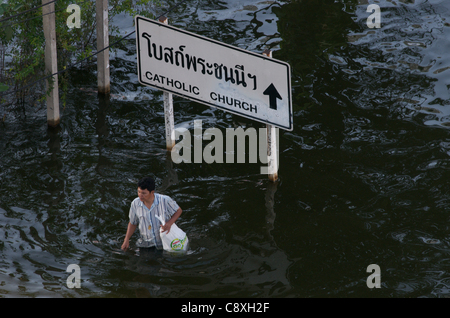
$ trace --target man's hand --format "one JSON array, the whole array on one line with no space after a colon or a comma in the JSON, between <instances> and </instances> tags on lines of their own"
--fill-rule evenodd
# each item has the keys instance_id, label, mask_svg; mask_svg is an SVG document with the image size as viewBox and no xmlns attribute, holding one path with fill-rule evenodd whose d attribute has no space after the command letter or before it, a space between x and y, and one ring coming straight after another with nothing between
<instances>
[{"instance_id":1,"label":"man's hand","mask_svg":"<svg viewBox=\"0 0 450 318\"><path fill-rule=\"evenodd\" d=\"M125 251L129 248L129 240L124 240L124 241L121 247L122 250Z\"/></svg>"},{"instance_id":2,"label":"man's hand","mask_svg":"<svg viewBox=\"0 0 450 318\"><path fill-rule=\"evenodd\" d=\"M126 251L129 247L129 241L132 235L136 229L137 227L137 225L132 225L134 224L129 223L127 228L127 232L123 243L121 247L122 250Z\"/></svg>"},{"instance_id":3,"label":"man's hand","mask_svg":"<svg viewBox=\"0 0 450 318\"><path fill-rule=\"evenodd\" d=\"M172 223L168 222L164 225L165 226L161 225L161 230L162 228L163 232L166 232L167 231L166 235L167 234L170 232L170 229L172 225Z\"/></svg>"},{"instance_id":4,"label":"man's hand","mask_svg":"<svg viewBox=\"0 0 450 318\"><path fill-rule=\"evenodd\" d=\"M178 208L178 209L169 221L166 222L164 226L162 224L161 227L163 229L163 233L164 232L168 231L167 232L166 234L168 234L173 223L178 219L182 212L181 208Z\"/></svg>"}]
</instances>

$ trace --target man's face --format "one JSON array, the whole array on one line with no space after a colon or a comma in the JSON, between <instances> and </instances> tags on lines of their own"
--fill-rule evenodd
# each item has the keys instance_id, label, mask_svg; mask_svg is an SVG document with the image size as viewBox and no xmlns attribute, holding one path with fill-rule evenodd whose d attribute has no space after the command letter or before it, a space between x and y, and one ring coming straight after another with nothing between
<instances>
[{"instance_id":1,"label":"man's face","mask_svg":"<svg viewBox=\"0 0 450 318\"><path fill-rule=\"evenodd\" d=\"M146 189L141 189L139 186L138 188L138 196L141 201L147 201L151 198L153 191L151 192Z\"/></svg>"}]
</instances>

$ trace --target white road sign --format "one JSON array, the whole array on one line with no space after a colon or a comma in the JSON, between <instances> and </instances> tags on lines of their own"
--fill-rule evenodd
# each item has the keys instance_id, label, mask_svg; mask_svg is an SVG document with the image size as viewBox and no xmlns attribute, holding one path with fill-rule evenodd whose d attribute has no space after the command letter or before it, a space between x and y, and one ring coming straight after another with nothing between
<instances>
[{"instance_id":1,"label":"white road sign","mask_svg":"<svg viewBox=\"0 0 450 318\"><path fill-rule=\"evenodd\" d=\"M138 74L140 83L153 87L214 107L248 118L287 130L293 130L290 76L290 66L285 62L232 46L140 16L135 16L137 40Z\"/></svg>"}]
</instances>

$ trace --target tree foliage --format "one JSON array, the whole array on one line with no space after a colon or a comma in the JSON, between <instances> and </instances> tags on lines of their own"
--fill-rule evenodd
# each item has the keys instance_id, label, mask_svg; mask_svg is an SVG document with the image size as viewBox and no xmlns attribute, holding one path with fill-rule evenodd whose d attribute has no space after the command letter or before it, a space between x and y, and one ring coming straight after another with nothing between
<instances>
[{"instance_id":1,"label":"tree foliage","mask_svg":"<svg viewBox=\"0 0 450 318\"><path fill-rule=\"evenodd\" d=\"M45 76L44 70L45 40L43 30L42 8L30 10L42 5L41 0L8 0L7 3L0 4L0 92L12 89L16 90L36 81ZM96 0L59 0L55 3L55 13L57 48L58 70L62 70L73 63L82 60L96 51ZM144 14L151 17L150 9L158 0L109 0L109 20L120 13L125 12L132 16L136 14ZM45 95L45 81L41 81L38 85L20 91L15 96L22 100L25 96L33 96L35 100L43 99ZM76 4L80 6L81 20L81 28L68 28L67 19L72 13L66 9L71 4ZM59 75L60 88L63 92L62 99L67 88L67 82L68 74L65 72ZM110 27L110 36L118 35L118 30Z\"/></svg>"}]
</instances>

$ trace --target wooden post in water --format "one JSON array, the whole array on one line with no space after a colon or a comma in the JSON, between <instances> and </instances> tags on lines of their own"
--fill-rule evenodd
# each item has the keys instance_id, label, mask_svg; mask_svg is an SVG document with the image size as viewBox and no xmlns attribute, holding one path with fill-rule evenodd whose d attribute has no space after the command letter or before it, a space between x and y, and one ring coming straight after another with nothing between
<instances>
[{"instance_id":1,"label":"wooden post in water","mask_svg":"<svg viewBox=\"0 0 450 318\"><path fill-rule=\"evenodd\" d=\"M43 27L45 39L45 72L49 75L54 74L58 72L57 65L56 32L55 29L55 7L54 3L47 4L51 0L42 0L43 8L42 6L43 20ZM46 98L47 106L47 124L52 127L57 127L60 122L59 102L58 79L58 75L55 75L51 78L46 80L47 91L51 86L53 87L50 93Z\"/></svg>"},{"instance_id":2,"label":"wooden post in water","mask_svg":"<svg viewBox=\"0 0 450 318\"><path fill-rule=\"evenodd\" d=\"M164 103L165 124L166 140L166 149L170 152L175 145L175 138L174 121L173 102L173 98L172 93L166 92L163 93ZM160 23L168 24L168 18L163 16L158 19Z\"/></svg>"},{"instance_id":3,"label":"wooden post in water","mask_svg":"<svg viewBox=\"0 0 450 318\"><path fill-rule=\"evenodd\" d=\"M96 25L97 37L97 52L105 48L107 49L97 54L97 62L98 92L102 94L110 94L110 76L109 53L109 48L107 48L109 45L108 15L108 0L96 0L96 19L97 27Z\"/></svg>"},{"instance_id":4,"label":"wooden post in water","mask_svg":"<svg viewBox=\"0 0 450 318\"><path fill-rule=\"evenodd\" d=\"M275 182L278 180L278 156L277 152L278 150L277 138L278 128L270 124L266 124L267 130L267 144L268 166L268 176L270 181ZM272 56L272 51L267 49L263 52L263 56L264 55L271 58Z\"/></svg>"}]
</instances>

